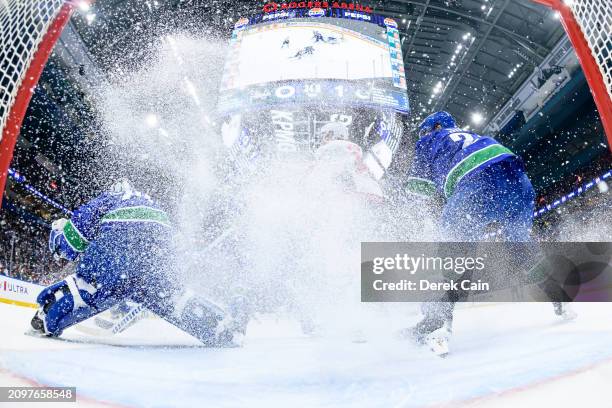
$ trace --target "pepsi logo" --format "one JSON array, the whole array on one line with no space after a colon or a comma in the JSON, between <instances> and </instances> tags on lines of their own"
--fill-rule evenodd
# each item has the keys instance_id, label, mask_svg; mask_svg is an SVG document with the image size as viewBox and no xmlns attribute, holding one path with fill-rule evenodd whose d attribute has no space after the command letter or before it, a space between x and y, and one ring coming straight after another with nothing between
<instances>
[{"instance_id":1,"label":"pepsi logo","mask_svg":"<svg viewBox=\"0 0 612 408\"><path fill-rule=\"evenodd\" d=\"M242 28L249 24L249 19L242 17L244 18L241 18L235 23L234 28L237 29Z\"/></svg>"},{"instance_id":2,"label":"pepsi logo","mask_svg":"<svg viewBox=\"0 0 612 408\"><path fill-rule=\"evenodd\" d=\"M384 24L388 27L397 28L398 26L397 22L394 19L390 18L385 18L384 20Z\"/></svg>"},{"instance_id":3,"label":"pepsi logo","mask_svg":"<svg viewBox=\"0 0 612 408\"><path fill-rule=\"evenodd\" d=\"M313 8L309 10L308 15L311 17L321 17L325 15L325 11L321 8Z\"/></svg>"}]
</instances>

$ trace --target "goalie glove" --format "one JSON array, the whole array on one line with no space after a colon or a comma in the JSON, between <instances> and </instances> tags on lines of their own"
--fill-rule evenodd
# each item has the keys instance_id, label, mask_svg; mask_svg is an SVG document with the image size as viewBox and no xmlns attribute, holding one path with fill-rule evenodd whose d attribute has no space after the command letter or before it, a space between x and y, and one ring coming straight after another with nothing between
<instances>
[{"instance_id":1,"label":"goalie glove","mask_svg":"<svg viewBox=\"0 0 612 408\"><path fill-rule=\"evenodd\" d=\"M65 237L64 230L68 220L64 218L56 220L52 223L48 246L51 253L52 253L55 260L64 259L71 261L75 259L79 255L68 243Z\"/></svg>"}]
</instances>

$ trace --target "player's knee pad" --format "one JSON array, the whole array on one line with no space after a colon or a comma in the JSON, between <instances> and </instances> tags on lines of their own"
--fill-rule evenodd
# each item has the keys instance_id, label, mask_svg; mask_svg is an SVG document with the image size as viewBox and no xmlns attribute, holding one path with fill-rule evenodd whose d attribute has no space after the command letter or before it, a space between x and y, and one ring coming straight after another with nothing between
<instances>
[{"instance_id":1,"label":"player's knee pad","mask_svg":"<svg viewBox=\"0 0 612 408\"><path fill-rule=\"evenodd\" d=\"M86 282L75 274L72 274L61 281L49 286L42 291L37 298L40 308L32 322L33 328L48 335L59 336L64 329L72 325L84 320L97 313L96 309L90 306L91 300L96 291L95 287Z\"/></svg>"}]
</instances>

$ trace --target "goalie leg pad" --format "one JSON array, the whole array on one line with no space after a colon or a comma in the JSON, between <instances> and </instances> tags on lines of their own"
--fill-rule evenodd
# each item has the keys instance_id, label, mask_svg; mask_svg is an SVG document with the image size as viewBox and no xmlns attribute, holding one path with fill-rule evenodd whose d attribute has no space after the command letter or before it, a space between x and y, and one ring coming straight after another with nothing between
<instances>
[{"instance_id":1,"label":"goalie leg pad","mask_svg":"<svg viewBox=\"0 0 612 408\"><path fill-rule=\"evenodd\" d=\"M190 290L183 290L172 295L166 294L162 291L157 294L152 294L134 299L165 320L198 339L207 346L214 347L232 346L233 331L225 327L225 323L228 319L226 312L218 306Z\"/></svg>"},{"instance_id":2,"label":"goalie leg pad","mask_svg":"<svg viewBox=\"0 0 612 408\"><path fill-rule=\"evenodd\" d=\"M106 309L116 303L115 299L108 298L103 302L97 302L94 307L93 299L96 293L96 289L77 275L78 274L74 274L61 281L51 285L43 290L36 300L40 307L33 322L33 328L50 336L60 336L63 330L88 318Z\"/></svg>"}]
</instances>

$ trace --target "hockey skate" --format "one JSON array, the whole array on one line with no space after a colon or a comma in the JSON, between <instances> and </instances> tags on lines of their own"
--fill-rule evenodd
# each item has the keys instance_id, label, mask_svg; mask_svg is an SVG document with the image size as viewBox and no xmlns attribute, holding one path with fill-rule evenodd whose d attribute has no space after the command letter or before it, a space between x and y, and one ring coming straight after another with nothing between
<instances>
[{"instance_id":1,"label":"hockey skate","mask_svg":"<svg viewBox=\"0 0 612 408\"><path fill-rule=\"evenodd\" d=\"M406 328L399 331L397 337L403 340L409 339L417 345L420 346L427 346L435 355L445 358L449 352L449 341L451 333L447 326L445 324L444 326L428 334L425 334L418 330L418 327Z\"/></svg>"},{"instance_id":2,"label":"hockey skate","mask_svg":"<svg viewBox=\"0 0 612 408\"><path fill-rule=\"evenodd\" d=\"M55 334L49 332L46 326L45 321L47 313L56 300L55 296L49 296L45 301L44 305L37 310L30 323L31 329L29 334L33 335L37 335L47 337L57 337L61 335L61 331Z\"/></svg>"},{"instance_id":3,"label":"hockey skate","mask_svg":"<svg viewBox=\"0 0 612 408\"><path fill-rule=\"evenodd\" d=\"M42 314L41 310L38 310L31 320L31 332L28 334L37 334L43 336L48 336L44 326L44 314Z\"/></svg>"},{"instance_id":4,"label":"hockey skate","mask_svg":"<svg viewBox=\"0 0 612 408\"><path fill-rule=\"evenodd\" d=\"M445 325L444 327L440 328L429 334L425 337L424 342L434 354L440 357L445 358L449 353L449 346L450 332Z\"/></svg>"},{"instance_id":5,"label":"hockey skate","mask_svg":"<svg viewBox=\"0 0 612 408\"><path fill-rule=\"evenodd\" d=\"M561 317L565 321L571 321L577 318L577 313L574 311L569 302L553 302L554 310L556 315Z\"/></svg>"}]
</instances>

